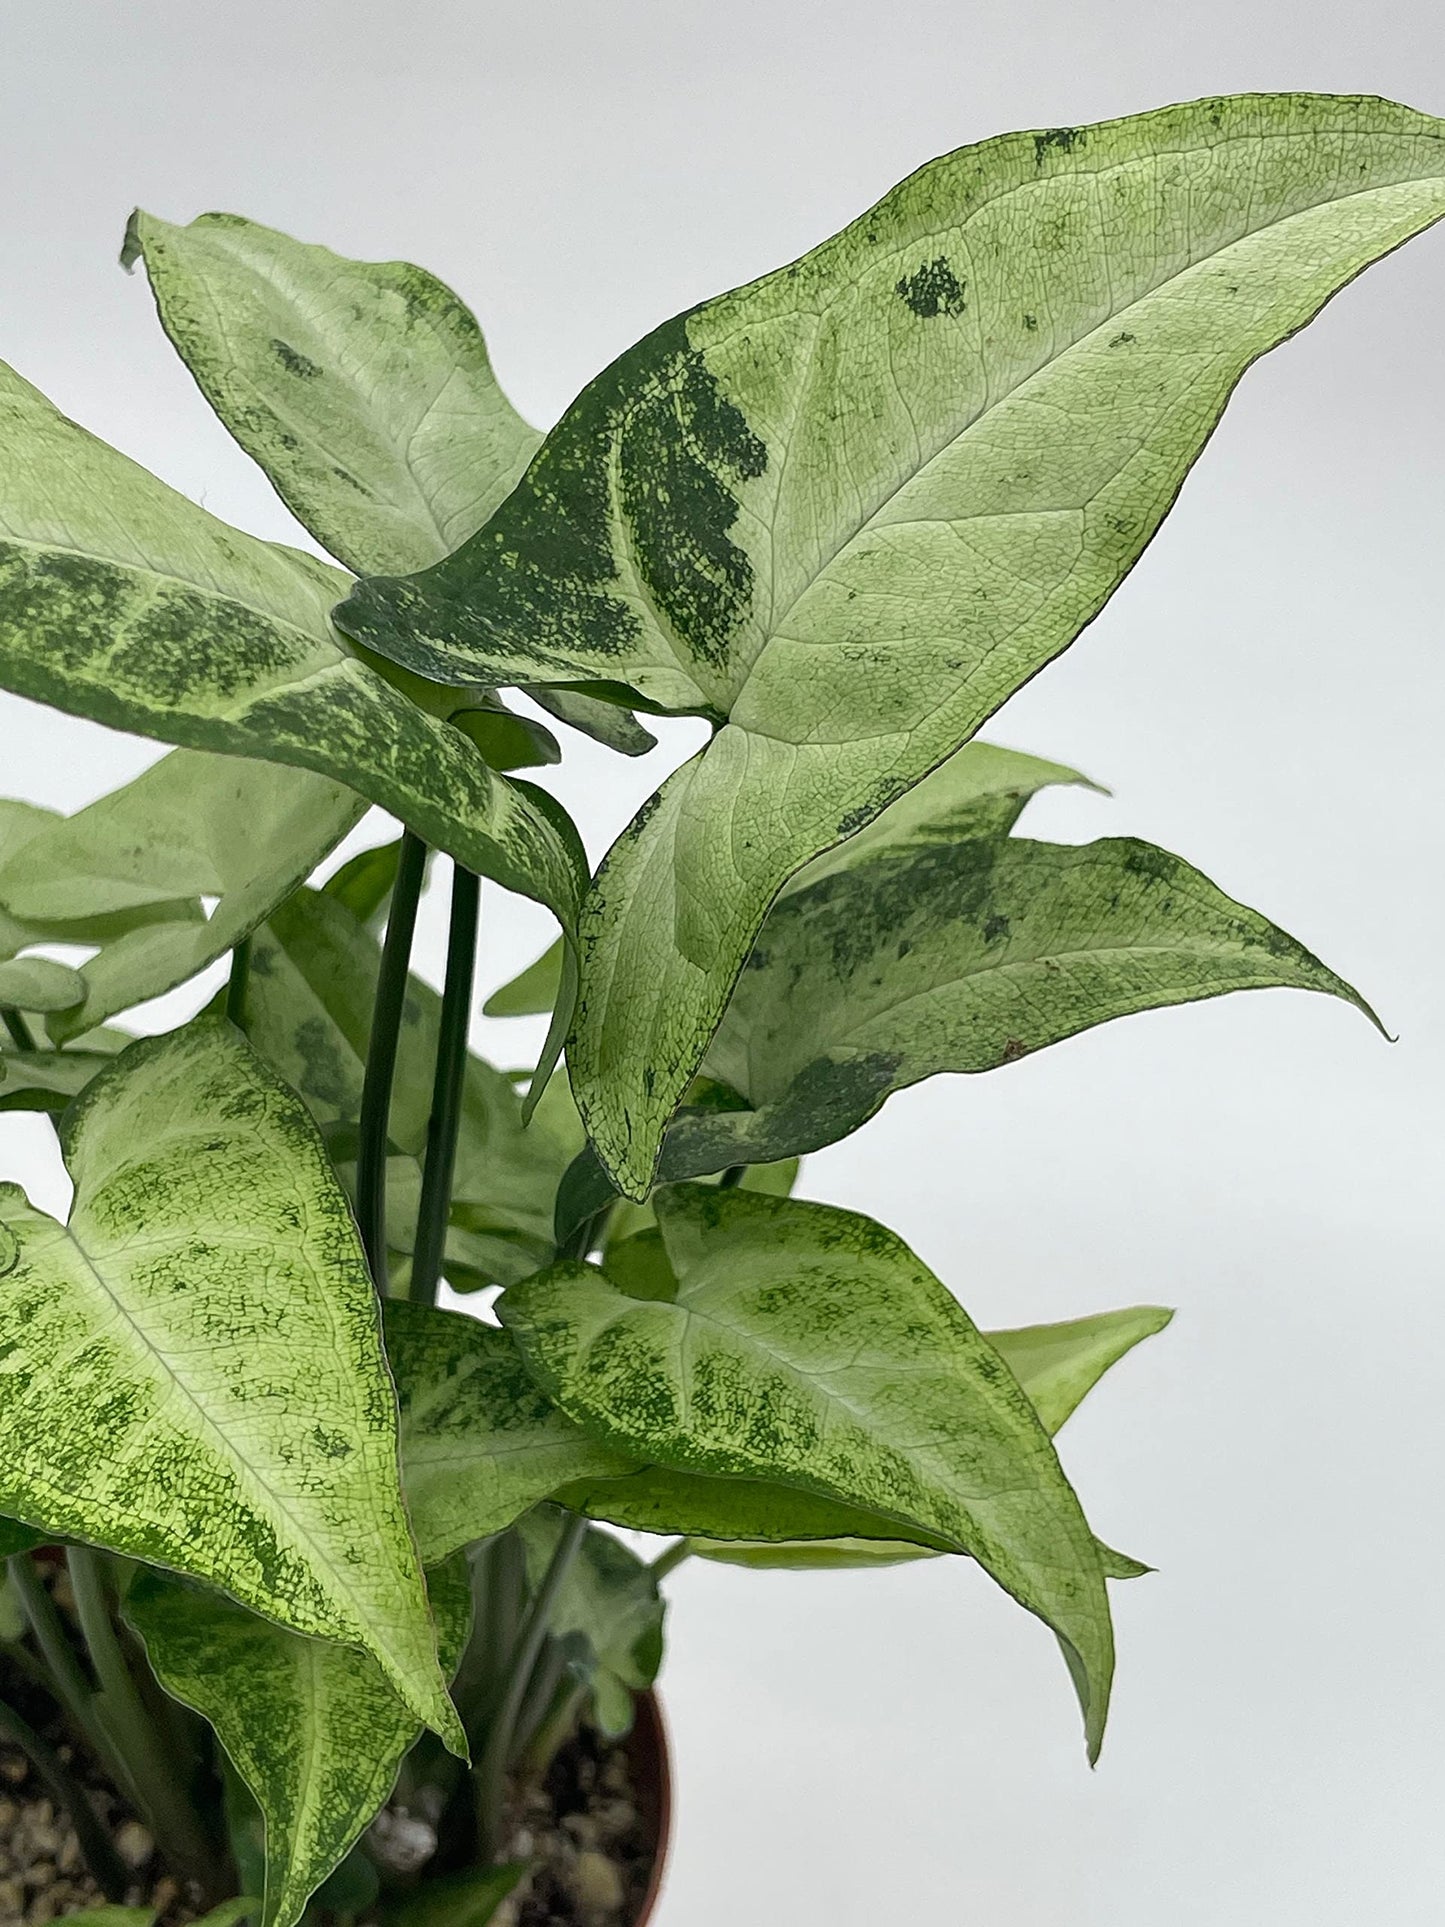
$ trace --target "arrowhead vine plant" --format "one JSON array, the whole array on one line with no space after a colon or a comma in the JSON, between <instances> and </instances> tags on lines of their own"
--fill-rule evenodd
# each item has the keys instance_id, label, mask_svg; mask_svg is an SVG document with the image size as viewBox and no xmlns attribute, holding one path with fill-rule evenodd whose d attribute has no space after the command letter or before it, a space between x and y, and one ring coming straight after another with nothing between
<instances>
[{"instance_id":1,"label":"arrowhead vine plant","mask_svg":"<svg viewBox=\"0 0 1445 1927\"><path fill-rule=\"evenodd\" d=\"M78 427L16 373L0 370L0 681L11 691L174 747L138 780L71 816L0 803L1 1106L52 1118L75 1193L65 1224L0 1187L0 1526L6 1556L0 1737L71 1824L87 1870L74 1897L116 1919L354 1922L635 1921L637 1892L540 1912L521 1812L570 1750L618 1743L662 1656L661 1580L685 1557L790 1568L969 1559L1056 1635L1097 1757L1115 1664L1107 1587L1146 1570L1094 1537L1054 1437L1092 1385L1169 1313L1084 1307L1070 1324L984 1333L893 1231L795 1193L799 1159L864 1126L894 1091L941 1072L982 1073L1125 1014L1253 988L1311 989L1368 1007L1306 948L1174 855L1127 837L1063 846L1017 833L1030 797L1080 774L974 738L1010 695L1079 637L1144 551L1242 375L1358 273L1445 213L1445 123L1379 100L1291 95L1214 99L1103 125L1006 136L934 160L801 260L664 323L597 376L544 438L510 408L469 311L427 272L349 261L231 214L133 218L124 243L200 391L330 561L231 529ZM551 721L631 756L654 742L639 716L705 718L712 730L589 873L575 825L526 771L558 760ZM469 1050L481 876L548 907L561 936L488 1010L553 1014L546 1048L526 1079ZM187 1024L140 1040L112 1021L230 955L228 986ZM409 973L428 856L451 895L443 991ZM107 1815L143 1825L170 1885L138 1885ZM372 805L400 821L400 839L327 862ZM645 1556L608 1526L668 1536ZM478 1312L438 1308L441 1280Z\"/></svg>"}]
</instances>

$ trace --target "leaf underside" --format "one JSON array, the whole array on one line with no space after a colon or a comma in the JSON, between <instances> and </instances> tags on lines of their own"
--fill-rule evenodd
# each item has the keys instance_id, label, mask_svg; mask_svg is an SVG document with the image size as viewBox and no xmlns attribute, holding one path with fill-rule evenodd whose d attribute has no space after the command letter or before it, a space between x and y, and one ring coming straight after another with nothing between
<instances>
[{"instance_id":1,"label":"leaf underside","mask_svg":"<svg viewBox=\"0 0 1445 1927\"><path fill-rule=\"evenodd\" d=\"M438 680L621 681L665 709L710 713L724 724L623 833L597 877L582 920L582 993L568 1057L588 1129L623 1191L638 1197L652 1176L666 1122L696 1068L773 896L800 864L860 827L954 750L1096 615L1148 544L1246 367L1306 323L1355 274L1445 213L1445 143L1441 122L1378 99L1260 94L1204 101L1101 125L1008 135L930 162L849 227L792 265L694 309L645 337L582 392L498 513L457 554L422 574L362 583L337 618L366 645Z\"/></svg>"}]
</instances>

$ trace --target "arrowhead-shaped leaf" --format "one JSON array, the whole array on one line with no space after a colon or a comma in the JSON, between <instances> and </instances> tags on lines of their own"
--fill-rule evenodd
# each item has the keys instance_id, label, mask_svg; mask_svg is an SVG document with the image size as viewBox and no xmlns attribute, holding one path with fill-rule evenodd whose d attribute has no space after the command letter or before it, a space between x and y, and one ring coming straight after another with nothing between
<instances>
[{"instance_id":1,"label":"arrowhead-shaped leaf","mask_svg":"<svg viewBox=\"0 0 1445 1927\"><path fill-rule=\"evenodd\" d=\"M391 1792L402 1759L420 1733L419 1723L372 1658L338 1642L300 1637L222 1598L142 1570L129 1588L124 1609L166 1691L208 1720L261 1811L265 1825L266 1875L261 1927L295 1927L310 1896L345 1855ZM471 1624L471 1592L464 1562L451 1562L427 1578L441 1664L448 1679L455 1670Z\"/></svg>"},{"instance_id":2,"label":"arrowhead-shaped leaf","mask_svg":"<svg viewBox=\"0 0 1445 1927\"><path fill-rule=\"evenodd\" d=\"M518 415L495 380L479 325L461 301L434 276L405 262L359 263L232 214L210 213L181 227L137 209L127 232L123 263L143 258L163 325L212 407L243 448L259 463L289 508L322 546L353 570L400 573L425 567L450 552L482 526L517 481L542 438Z\"/></svg>"},{"instance_id":3,"label":"arrowhead-shaped leaf","mask_svg":"<svg viewBox=\"0 0 1445 1927\"><path fill-rule=\"evenodd\" d=\"M491 770L463 733L418 707L344 646L327 613L349 578L319 561L228 527L59 414L35 389L0 366L0 685L106 724L187 746L309 769L384 806L464 864L570 917L577 890L576 853L555 820L555 807Z\"/></svg>"},{"instance_id":4,"label":"arrowhead-shaped leaf","mask_svg":"<svg viewBox=\"0 0 1445 1927\"><path fill-rule=\"evenodd\" d=\"M134 781L69 817L53 816L0 864L0 911L54 940L85 942L91 929L121 925L78 970L82 998L50 1021L51 1033L64 1041L185 981L235 945L299 885L363 814L366 805L353 791L307 770L181 749L165 757ZM198 900L205 895L218 899L209 919Z\"/></svg>"},{"instance_id":5,"label":"arrowhead-shaped leaf","mask_svg":"<svg viewBox=\"0 0 1445 1927\"><path fill-rule=\"evenodd\" d=\"M470 1317L393 1299L385 1307L386 1344L400 1404L402 1472L409 1514L424 1563L432 1565L464 1545L499 1532L567 1482L631 1471L633 1460L584 1432L551 1403L532 1380L509 1334Z\"/></svg>"},{"instance_id":6,"label":"arrowhead-shaped leaf","mask_svg":"<svg viewBox=\"0 0 1445 1927\"><path fill-rule=\"evenodd\" d=\"M33 1209L17 1186L0 1186L0 1290L7 1350L0 1386L0 1510L28 1524L202 1579L295 1631L356 1644L372 1654L415 1715L459 1745L459 1727L439 1673L425 1591L400 1492L395 1399L382 1348L377 1304L351 1215L305 1108L224 1020L204 1017L182 1031L138 1042L87 1088L60 1128L76 1199L66 1226Z\"/></svg>"},{"instance_id":7,"label":"arrowhead-shaped leaf","mask_svg":"<svg viewBox=\"0 0 1445 1927\"><path fill-rule=\"evenodd\" d=\"M666 1179L815 1150L859 1127L894 1091L939 1072L987 1072L1113 1018L1250 989L1288 987L1332 994L1374 1016L1352 988L1276 925L1228 897L1184 860L1134 839L1104 839L1081 847L964 832L960 840L928 839L860 850L853 864L833 852L817 882L805 871L773 907L708 1053L706 1071L748 1099L749 1110L684 1112L669 1129L661 1163Z\"/></svg>"},{"instance_id":8,"label":"arrowhead-shaped leaf","mask_svg":"<svg viewBox=\"0 0 1445 1927\"><path fill-rule=\"evenodd\" d=\"M701 1477L652 1466L621 1479L581 1481L556 1495L578 1511L636 1529L685 1534L698 1556L767 1569L826 1569L899 1563L937 1555L945 1546L896 1539L896 1524L783 1487L745 1480ZM1144 1305L1063 1323L984 1334L1009 1366L1049 1434L1055 1434L1101 1377L1139 1342L1165 1328L1173 1314L1163 1308ZM1127 1577L1145 1569L1101 1547L1101 1560L1107 1577Z\"/></svg>"},{"instance_id":9,"label":"arrowhead-shaped leaf","mask_svg":"<svg viewBox=\"0 0 1445 1927\"><path fill-rule=\"evenodd\" d=\"M1361 269L1445 213L1445 129L1439 121L1378 99L1258 94L1200 102L1101 125L1008 135L935 160L802 260L670 321L627 352L580 395L495 517L454 556L424 574L363 584L339 618L358 640L438 680L620 680L663 708L708 712L724 725L623 834L597 877L583 922L583 984L569 1062L591 1135L625 1192L640 1196L652 1176L665 1124L697 1066L773 895L801 863L859 827L952 752L1097 614L1151 539L1246 367L1302 326Z\"/></svg>"},{"instance_id":10,"label":"arrowhead-shaped leaf","mask_svg":"<svg viewBox=\"0 0 1445 1927\"><path fill-rule=\"evenodd\" d=\"M733 1189L678 1185L657 1198L659 1225L677 1282L675 1298L632 1298L594 1268L565 1262L505 1292L498 1309L539 1382L572 1418L639 1459L689 1473L768 1481L889 1519L976 1558L1007 1591L1052 1626L1063 1644L1083 1705L1091 1755L1102 1737L1114 1661L1108 1605L1095 1542L1042 1424L1006 1365L945 1289L894 1235L854 1213Z\"/></svg>"}]
</instances>

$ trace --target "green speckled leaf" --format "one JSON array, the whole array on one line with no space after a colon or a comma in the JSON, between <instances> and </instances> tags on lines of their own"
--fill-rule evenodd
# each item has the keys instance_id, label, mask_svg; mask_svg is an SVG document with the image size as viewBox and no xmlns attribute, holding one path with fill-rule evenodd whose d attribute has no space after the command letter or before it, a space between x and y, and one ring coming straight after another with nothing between
<instances>
[{"instance_id":1,"label":"green speckled leaf","mask_svg":"<svg viewBox=\"0 0 1445 1927\"><path fill-rule=\"evenodd\" d=\"M424 1563L434 1564L462 1546L502 1530L565 1483L631 1470L632 1459L589 1436L549 1402L532 1380L509 1334L470 1317L393 1299L385 1307L386 1344L400 1404L402 1473L409 1514Z\"/></svg>"},{"instance_id":2,"label":"green speckled leaf","mask_svg":"<svg viewBox=\"0 0 1445 1927\"><path fill-rule=\"evenodd\" d=\"M51 1034L64 1041L185 981L234 946L309 874L361 817L366 805L353 791L307 770L181 749L163 758L131 783L69 817L54 816L0 865L0 912L57 940L84 941L107 920L119 926L79 970L81 997L50 1021ZM199 900L205 895L218 899L208 919Z\"/></svg>"},{"instance_id":3,"label":"green speckled leaf","mask_svg":"<svg viewBox=\"0 0 1445 1927\"><path fill-rule=\"evenodd\" d=\"M349 578L317 560L231 529L62 416L29 384L0 364L0 686L106 724L187 746L309 769L387 808L464 864L571 917L578 884L575 853L533 791L494 773L462 733L425 712L349 651L328 616Z\"/></svg>"},{"instance_id":4,"label":"green speckled leaf","mask_svg":"<svg viewBox=\"0 0 1445 1927\"><path fill-rule=\"evenodd\" d=\"M568 1060L591 1135L625 1191L639 1196L652 1175L666 1121L697 1066L773 895L800 864L860 826L948 755L1095 616L1148 544L1246 367L1296 331L1365 266L1445 214L1445 125L1379 99L1257 94L1199 102L1101 125L1006 135L934 160L802 260L665 323L584 389L493 520L454 556L423 574L362 584L339 620L367 645L439 680L621 681L665 709L711 713L725 725L613 846L583 914L583 990Z\"/></svg>"},{"instance_id":5,"label":"green speckled leaf","mask_svg":"<svg viewBox=\"0 0 1445 1927\"><path fill-rule=\"evenodd\" d=\"M302 1097L325 1130L338 1166L348 1165L346 1139L359 1118L366 1052L380 953L377 941L335 896L305 889L286 902L254 939L247 1005L247 1033L258 1050ZM570 1105L544 1104L530 1125L523 1127L520 1101L509 1079L473 1054L466 1066L447 1261L485 1274L466 1283L509 1282L549 1261L553 1248L552 1206L558 1180L581 1145L581 1127ZM399 1209L389 1212L389 1234L396 1249L408 1252L431 1099L441 999L428 985L413 976L405 1003L390 1121ZM401 1208L409 1187L411 1211Z\"/></svg>"},{"instance_id":6,"label":"green speckled leaf","mask_svg":"<svg viewBox=\"0 0 1445 1927\"><path fill-rule=\"evenodd\" d=\"M459 299L435 277L407 262L359 263L234 215L212 213L179 227L139 210L132 216L122 260L143 258L165 329L218 416L267 475L296 517L329 552L355 571L406 572L439 560L482 526L520 476L542 437L519 417L495 380L479 325Z\"/></svg>"},{"instance_id":7,"label":"green speckled leaf","mask_svg":"<svg viewBox=\"0 0 1445 1927\"><path fill-rule=\"evenodd\" d=\"M856 1129L895 1091L937 1073L989 1071L1110 1019L1249 989L1288 987L1339 996L1377 1020L1357 992L1276 925L1230 898L1184 861L1137 839L1108 839L1077 847L961 831L959 838L869 849L851 866L832 859L822 877L789 888L770 913L706 1058L706 1072L747 1098L750 1110L680 1114L665 1139L661 1175L678 1179L731 1164L816 1150Z\"/></svg>"},{"instance_id":8,"label":"green speckled leaf","mask_svg":"<svg viewBox=\"0 0 1445 1927\"><path fill-rule=\"evenodd\" d=\"M402 1759L421 1731L417 1720L370 1657L333 1641L302 1638L217 1596L142 1570L129 1590L124 1609L166 1691L208 1719L264 1816L266 1839L266 1880L261 1927L295 1927L309 1897L338 1864L390 1794ZM464 1563L452 1562L427 1576L442 1668L450 1679L465 1643L471 1619L471 1587Z\"/></svg>"},{"instance_id":9,"label":"green speckled leaf","mask_svg":"<svg viewBox=\"0 0 1445 1927\"><path fill-rule=\"evenodd\" d=\"M697 1556L768 1569L823 1569L890 1564L934 1556L946 1548L941 1544L898 1541L896 1523L833 1504L792 1489L749 1480L709 1478L651 1466L622 1479L580 1482L557 1495L576 1510L632 1528L687 1535ZM1165 1328L1173 1313L1158 1307L1134 1307L1064 1323L984 1334L1011 1369L1047 1431L1054 1435L1108 1370L1139 1342ZM1144 1569L1101 1546L1100 1555L1106 1577L1131 1577Z\"/></svg>"},{"instance_id":10,"label":"green speckled leaf","mask_svg":"<svg viewBox=\"0 0 1445 1927\"><path fill-rule=\"evenodd\" d=\"M90 1085L62 1123L62 1146L76 1195L67 1226L32 1208L17 1185L0 1186L0 1239L20 1248L0 1279L6 1371L0 1375L0 1511L52 1534L84 1540L210 1583L295 1631L355 1644L372 1653L416 1716L460 1746L459 1729L438 1670L422 1578L400 1494L395 1400L382 1349L377 1305L351 1214L304 1108L224 1019L202 1018L181 1031L136 1043Z\"/></svg>"},{"instance_id":11,"label":"green speckled leaf","mask_svg":"<svg viewBox=\"0 0 1445 1927\"><path fill-rule=\"evenodd\" d=\"M1101 1741L1114 1662L1109 1608L1094 1540L1043 1426L1010 1370L941 1284L894 1235L857 1214L741 1190L688 1185L658 1195L658 1220L678 1285L676 1299L631 1299L594 1268L566 1262L505 1292L498 1308L538 1381L570 1417L644 1461L716 1478L765 1480L884 1518L976 1558L1002 1586L1058 1633L1083 1706L1091 1756Z\"/></svg>"}]
</instances>

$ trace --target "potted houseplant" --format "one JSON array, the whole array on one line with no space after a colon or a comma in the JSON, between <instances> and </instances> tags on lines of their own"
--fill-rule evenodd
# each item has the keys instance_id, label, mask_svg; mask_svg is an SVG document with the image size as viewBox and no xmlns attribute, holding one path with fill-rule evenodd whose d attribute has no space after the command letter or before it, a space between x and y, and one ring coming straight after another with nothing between
<instances>
[{"instance_id":1,"label":"potted houseplant","mask_svg":"<svg viewBox=\"0 0 1445 1927\"><path fill-rule=\"evenodd\" d=\"M984 722L1093 619L1155 532L1241 374L1371 262L1445 214L1445 124L1379 100L1293 95L1210 100L1118 122L1008 136L935 160L803 260L664 324L597 377L544 439L511 410L461 301L416 267L354 263L231 215L133 219L124 246L204 395L335 565L231 530L66 420L17 374L0 373L0 683L175 748L134 783L71 817L0 803L1 1104L53 1117L76 1193L67 1225L0 1190L1 1760L17 1793L0 1814L0 1916L128 1922L638 1923L653 1906L667 1786L654 1702L666 1574L685 1557L808 1567L968 1555L1058 1636L1096 1758L1114 1669L1107 1586L1146 1569L1093 1536L1052 1437L1109 1366L1169 1317L1148 1306L985 1335L894 1233L795 1194L799 1158L861 1127L894 1090L938 1072L991 1070L1115 1016L1251 987L1295 986L1368 1006L1308 950L1175 856L1128 838L1061 847L1014 834L1029 797L1078 773L974 738ZM654 795L591 877L572 822L526 775L561 754L546 717L630 755L653 742L640 715L705 717L713 735ZM549 906L559 941L487 1009L553 1015L546 1049L522 1078L470 1052L479 875ZM111 1021L230 954L227 988L188 1024L138 1042ZM449 859L450 942L441 994L408 973L417 907L432 852ZM374 803L404 834L333 869L327 859ZM441 1282L495 1298L495 1320L437 1307ZM609 1526L667 1536L644 1557Z\"/></svg>"}]
</instances>

